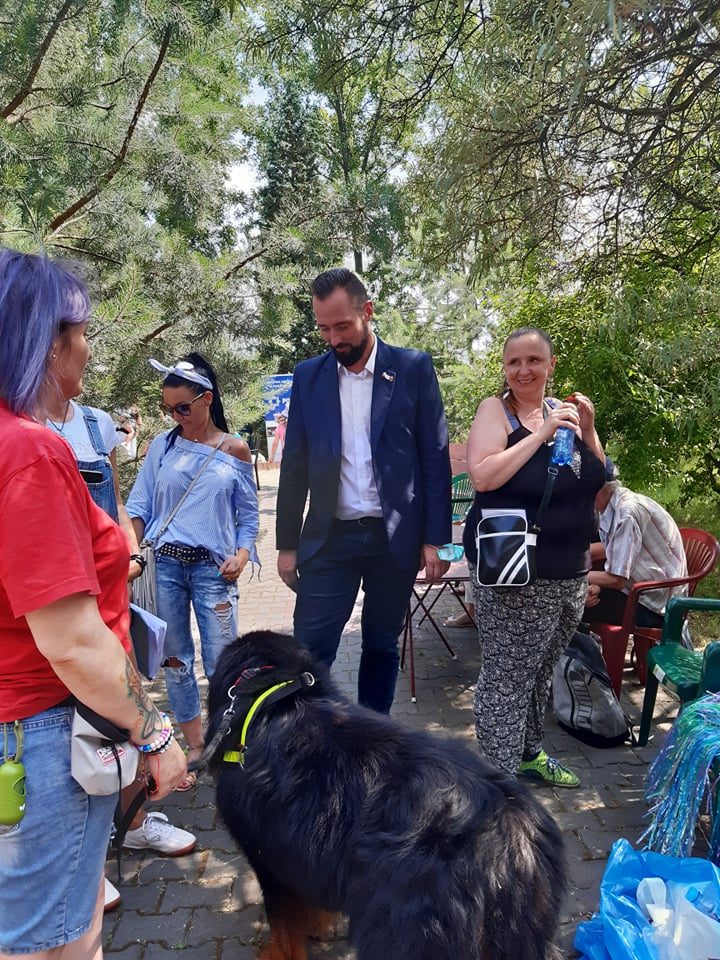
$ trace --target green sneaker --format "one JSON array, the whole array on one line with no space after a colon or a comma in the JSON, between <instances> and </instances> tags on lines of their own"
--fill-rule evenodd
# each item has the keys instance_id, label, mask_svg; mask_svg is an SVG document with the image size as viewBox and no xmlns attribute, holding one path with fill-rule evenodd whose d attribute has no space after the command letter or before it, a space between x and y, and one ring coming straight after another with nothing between
<instances>
[{"instance_id":1,"label":"green sneaker","mask_svg":"<svg viewBox=\"0 0 720 960\"><path fill-rule=\"evenodd\" d=\"M545 785L566 788L577 788L580 783L578 776L571 770L563 765L557 760L548 756L545 751L541 750L537 757L530 761L523 761L520 765L518 776L539 782Z\"/></svg>"}]
</instances>

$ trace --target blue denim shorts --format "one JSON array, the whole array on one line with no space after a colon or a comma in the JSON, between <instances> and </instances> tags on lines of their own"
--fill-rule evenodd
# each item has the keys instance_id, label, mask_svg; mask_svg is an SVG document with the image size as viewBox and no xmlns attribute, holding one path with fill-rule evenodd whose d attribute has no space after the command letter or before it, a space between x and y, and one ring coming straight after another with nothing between
<instances>
[{"instance_id":1,"label":"blue denim shorts","mask_svg":"<svg viewBox=\"0 0 720 960\"><path fill-rule=\"evenodd\" d=\"M25 954L54 948L78 939L90 928L106 855L116 797L89 797L71 776L70 761L71 707L55 707L23 720L25 745L22 759L26 773L26 812L20 823L13 827L0 826L0 951L10 954ZM15 753L15 738L9 725L8 753ZM0 761L4 759L4 741L0 734Z\"/></svg>"}]
</instances>

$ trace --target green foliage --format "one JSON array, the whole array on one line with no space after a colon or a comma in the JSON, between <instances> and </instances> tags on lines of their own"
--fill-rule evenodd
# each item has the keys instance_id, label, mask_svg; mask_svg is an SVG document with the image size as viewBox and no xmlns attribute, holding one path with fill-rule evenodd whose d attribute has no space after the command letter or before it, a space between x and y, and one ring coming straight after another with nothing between
<instances>
[{"instance_id":1,"label":"green foliage","mask_svg":"<svg viewBox=\"0 0 720 960\"><path fill-rule=\"evenodd\" d=\"M4 5L3 17L17 28L4 32L0 53L0 242L17 248L77 259L84 263L97 308L91 329L95 356L88 375L89 398L106 407L158 395L144 360L151 353L168 359L193 347L208 349L216 360L229 351L235 355L233 385L247 380L249 358L237 346L250 325L239 282L225 278L236 239L230 222L235 199L226 186L227 169L241 156L235 142L246 84L236 62L241 28L230 20L227 6L202 0L156 0L146 5L58 0L43 4L14 0Z\"/></svg>"},{"instance_id":2,"label":"green foliage","mask_svg":"<svg viewBox=\"0 0 720 960\"><path fill-rule=\"evenodd\" d=\"M717 4L595 0L538 4L501 0L495 5L363 0L239 4L190 0L150 0L144 4L98 0L5 0L0 35L0 243L81 259L94 293L93 361L88 378L89 398L108 409L137 400L148 413L156 406L157 382L148 373L147 356L168 360L196 347L217 362L235 424L258 416L262 374L286 371L319 348L307 287L315 273L351 258L377 304L377 329L388 341L429 351L436 362L454 440L465 438L479 400L500 388L502 339L515 326L535 323L551 332L557 347L556 395L580 388L595 401L600 432L630 485L643 489L670 484L677 509L716 509L720 498L720 298L716 167L720 84ZM253 163L261 182L249 195L234 194L227 177L239 160Z\"/></svg>"}]
</instances>

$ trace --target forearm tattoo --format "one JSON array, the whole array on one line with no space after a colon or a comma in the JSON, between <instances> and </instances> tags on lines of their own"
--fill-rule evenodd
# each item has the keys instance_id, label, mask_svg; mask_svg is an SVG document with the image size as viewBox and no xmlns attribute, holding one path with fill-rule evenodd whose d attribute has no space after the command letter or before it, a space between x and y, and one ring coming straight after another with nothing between
<instances>
[{"instance_id":1,"label":"forearm tattoo","mask_svg":"<svg viewBox=\"0 0 720 960\"><path fill-rule=\"evenodd\" d=\"M159 712L143 688L140 677L130 661L126 658L126 679L127 695L137 707L138 713L142 720L142 727L138 739L147 739L162 731L163 722Z\"/></svg>"}]
</instances>

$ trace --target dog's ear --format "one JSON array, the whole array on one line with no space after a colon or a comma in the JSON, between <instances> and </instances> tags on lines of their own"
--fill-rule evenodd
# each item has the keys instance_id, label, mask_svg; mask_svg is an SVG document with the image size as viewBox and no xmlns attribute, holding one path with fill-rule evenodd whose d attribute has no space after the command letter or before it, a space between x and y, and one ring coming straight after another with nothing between
<instances>
[{"instance_id":1,"label":"dog's ear","mask_svg":"<svg viewBox=\"0 0 720 960\"><path fill-rule=\"evenodd\" d=\"M264 689L274 683L296 678L304 672L316 674L316 666L310 652L296 642L292 636L271 631L253 631L243 635L225 648L218 659L211 689L221 687L224 693L245 671L260 670L256 676L248 678L248 682L243 684L243 689L251 691Z\"/></svg>"},{"instance_id":2,"label":"dog's ear","mask_svg":"<svg viewBox=\"0 0 720 960\"><path fill-rule=\"evenodd\" d=\"M281 672L289 672L292 676L305 671L312 671L315 665L312 657L308 650L297 642L293 636L272 631L253 631L240 637L237 642L238 654L247 666L273 666Z\"/></svg>"}]
</instances>

